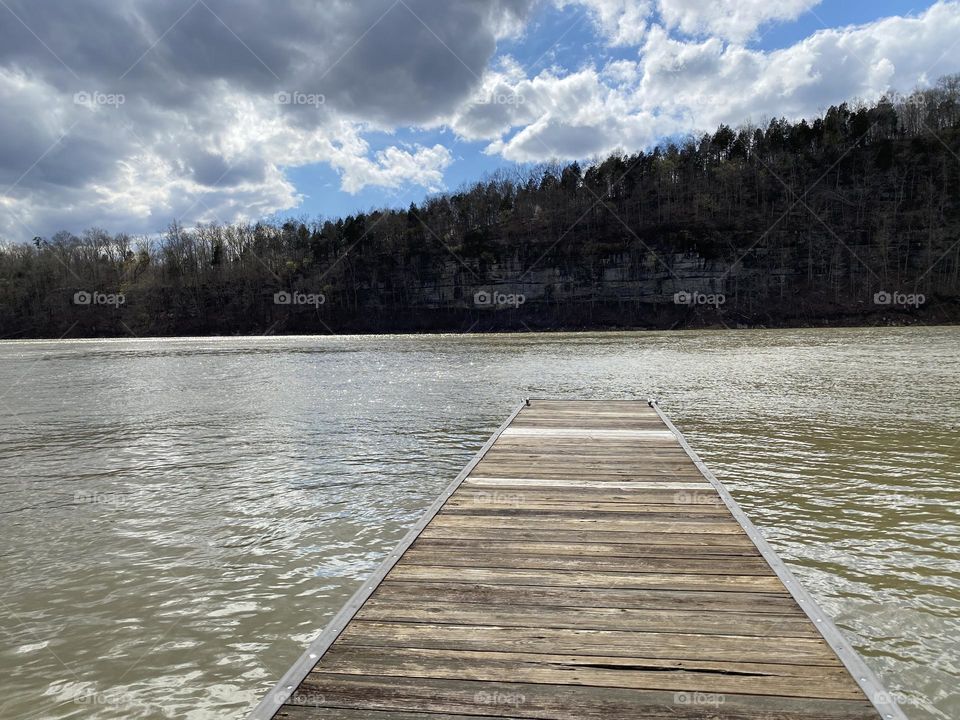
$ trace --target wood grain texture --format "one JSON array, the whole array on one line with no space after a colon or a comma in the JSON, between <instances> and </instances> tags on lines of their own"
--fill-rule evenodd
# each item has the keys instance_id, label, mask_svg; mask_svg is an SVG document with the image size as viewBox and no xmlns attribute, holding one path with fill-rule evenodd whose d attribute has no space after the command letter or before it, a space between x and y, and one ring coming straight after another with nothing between
<instances>
[{"instance_id":1,"label":"wood grain texture","mask_svg":"<svg viewBox=\"0 0 960 720\"><path fill-rule=\"evenodd\" d=\"M667 720L704 720L708 718L727 718L741 720L859 720L877 717L866 699L833 700L745 695L696 693L581 686L563 686L514 682L486 682L467 679L425 679L312 672L300 686L301 695L321 697L328 707L394 711L463 714L475 717L526 718L565 720L608 720L612 718Z\"/></svg>"},{"instance_id":2,"label":"wood grain texture","mask_svg":"<svg viewBox=\"0 0 960 720\"><path fill-rule=\"evenodd\" d=\"M700 663L690 667L681 662L651 662L641 659L615 657L405 648L384 648L335 645L317 666L315 671L341 674L393 676L416 678L477 680L498 683L521 682L560 685L724 693L738 692L750 694L833 699L856 699L855 689L850 686L843 668L817 666L769 665L742 663Z\"/></svg>"},{"instance_id":3,"label":"wood grain texture","mask_svg":"<svg viewBox=\"0 0 960 720\"><path fill-rule=\"evenodd\" d=\"M709 635L716 634L815 638L819 636L802 613L787 611L781 615L769 613L758 619L753 613L731 611L712 614L701 609L685 610L668 610L547 606L505 606L499 603L484 604L472 603L432 603L421 601L403 602L371 598L355 617L360 620L476 625L490 624L502 627L563 628L596 630L617 629L634 632L689 633Z\"/></svg>"},{"instance_id":4,"label":"wood grain texture","mask_svg":"<svg viewBox=\"0 0 960 720\"><path fill-rule=\"evenodd\" d=\"M641 557L632 556L582 557L571 554L494 553L453 551L439 551L428 548L410 548L401 560L403 564L456 567L507 569L533 569L596 572L677 574L740 575L768 576L768 566L761 557L733 557L715 556L707 558L693 557L685 554L674 557L670 553L664 552L667 556Z\"/></svg>"},{"instance_id":5,"label":"wood grain texture","mask_svg":"<svg viewBox=\"0 0 960 720\"><path fill-rule=\"evenodd\" d=\"M408 602L502 604L510 607L551 605L572 608L580 607L656 609L663 610L695 610L711 613L734 611L738 612L786 614L797 609L794 599L787 593L753 593L729 591L720 592L631 589L623 590L603 588L566 588L535 586L518 586L475 583L425 582L391 582L380 586L371 599Z\"/></svg>"},{"instance_id":6,"label":"wood grain texture","mask_svg":"<svg viewBox=\"0 0 960 720\"><path fill-rule=\"evenodd\" d=\"M687 662L712 661L749 662L767 664L840 665L834 653L821 638L793 638L789 640L790 654L784 652L785 638L778 636L756 635L746 636L714 634L639 632L566 628L538 628L426 623L381 622L354 620L343 633L338 643L384 647L413 647L483 651L492 649L507 652L554 653L682 660Z\"/></svg>"},{"instance_id":7,"label":"wood grain texture","mask_svg":"<svg viewBox=\"0 0 960 720\"><path fill-rule=\"evenodd\" d=\"M420 534L421 538L469 539L555 541L577 543L618 543L651 546L664 545L704 547L742 547L755 548L746 535L651 532L626 531L622 529L613 531L539 528L499 528L480 526L463 526L451 527L431 524Z\"/></svg>"},{"instance_id":8,"label":"wood grain texture","mask_svg":"<svg viewBox=\"0 0 960 720\"><path fill-rule=\"evenodd\" d=\"M274 717L287 719L466 720L481 718L557 720L663 719L768 720L876 720L879 716L820 633L787 590L717 493L651 407L636 401L532 401L516 417L412 543Z\"/></svg>"}]
</instances>

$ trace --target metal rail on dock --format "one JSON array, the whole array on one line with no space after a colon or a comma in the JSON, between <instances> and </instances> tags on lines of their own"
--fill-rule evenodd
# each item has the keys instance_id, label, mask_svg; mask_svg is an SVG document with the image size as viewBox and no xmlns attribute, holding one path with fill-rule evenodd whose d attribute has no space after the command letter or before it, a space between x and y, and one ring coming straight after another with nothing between
<instances>
[{"instance_id":1,"label":"metal rail on dock","mask_svg":"<svg viewBox=\"0 0 960 720\"><path fill-rule=\"evenodd\" d=\"M906 720L904 713L655 401L529 399L518 406L250 715L251 720L332 718L382 720L436 717L589 718L775 718L779 720Z\"/></svg>"}]
</instances>

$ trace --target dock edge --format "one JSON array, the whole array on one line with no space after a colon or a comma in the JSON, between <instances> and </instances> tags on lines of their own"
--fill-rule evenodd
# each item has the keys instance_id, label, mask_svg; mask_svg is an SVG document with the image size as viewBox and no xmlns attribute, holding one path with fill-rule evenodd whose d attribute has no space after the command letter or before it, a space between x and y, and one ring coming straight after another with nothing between
<instances>
[{"instance_id":1,"label":"dock edge","mask_svg":"<svg viewBox=\"0 0 960 720\"><path fill-rule=\"evenodd\" d=\"M847 641L828 615L820 607L766 540L763 534L752 522L719 479L714 475L689 444L686 439L660 407L658 399L651 399L647 402L674 435L681 446L707 481L712 485L734 517L743 528L752 542L843 664L869 700L885 720L909 720L894 699L852 646Z\"/></svg>"},{"instance_id":2,"label":"dock edge","mask_svg":"<svg viewBox=\"0 0 960 720\"><path fill-rule=\"evenodd\" d=\"M286 702L322 656L338 637L385 577L469 474L528 402L524 400L517 405L506 419L489 438L471 460L446 487L374 572L338 612L293 665L247 716L248 720L271 720L282 705Z\"/></svg>"}]
</instances>

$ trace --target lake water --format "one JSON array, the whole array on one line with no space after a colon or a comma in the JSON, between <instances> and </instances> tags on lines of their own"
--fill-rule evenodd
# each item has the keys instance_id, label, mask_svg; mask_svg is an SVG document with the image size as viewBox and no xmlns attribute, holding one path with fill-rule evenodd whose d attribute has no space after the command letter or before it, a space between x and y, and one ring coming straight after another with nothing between
<instances>
[{"instance_id":1,"label":"lake water","mask_svg":"<svg viewBox=\"0 0 960 720\"><path fill-rule=\"evenodd\" d=\"M960 719L960 327L647 333L170 339L0 343L0 718L238 718L251 708L523 397L660 398L663 407L913 718Z\"/></svg>"}]
</instances>

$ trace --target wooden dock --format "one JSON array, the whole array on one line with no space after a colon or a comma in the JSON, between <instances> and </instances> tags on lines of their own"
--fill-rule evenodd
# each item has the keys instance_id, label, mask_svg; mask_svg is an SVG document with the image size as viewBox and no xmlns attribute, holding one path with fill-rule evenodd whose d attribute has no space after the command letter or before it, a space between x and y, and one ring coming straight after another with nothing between
<instances>
[{"instance_id":1,"label":"wooden dock","mask_svg":"<svg viewBox=\"0 0 960 720\"><path fill-rule=\"evenodd\" d=\"M906 717L654 402L532 400L517 409L253 713L253 719L474 720L479 717L557 719L729 718L763 720L846 720Z\"/></svg>"}]
</instances>

